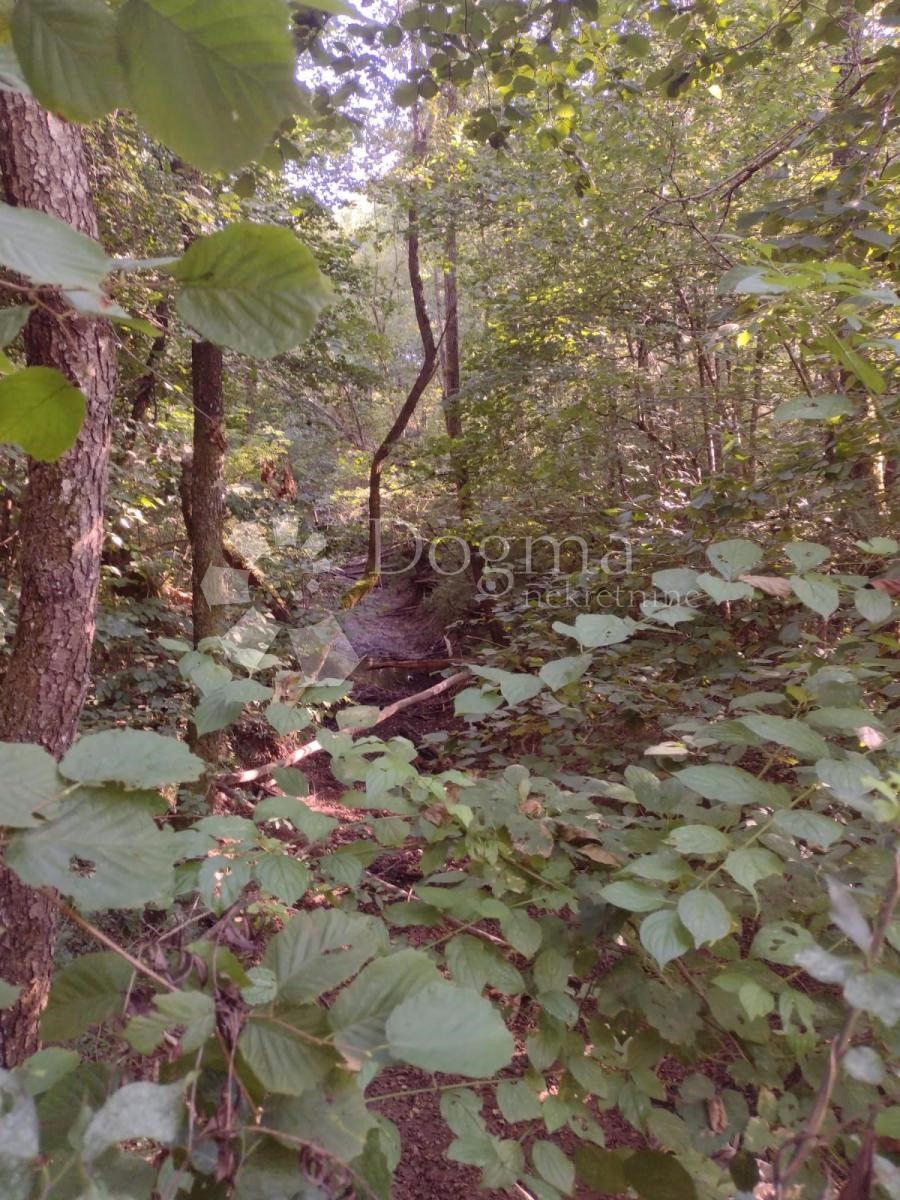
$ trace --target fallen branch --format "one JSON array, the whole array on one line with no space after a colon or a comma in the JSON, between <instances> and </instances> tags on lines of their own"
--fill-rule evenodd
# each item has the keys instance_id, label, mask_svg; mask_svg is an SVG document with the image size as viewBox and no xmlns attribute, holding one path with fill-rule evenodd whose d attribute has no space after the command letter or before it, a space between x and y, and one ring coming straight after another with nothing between
<instances>
[{"instance_id":1,"label":"fallen branch","mask_svg":"<svg viewBox=\"0 0 900 1200\"><path fill-rule=\"evenodd\" d=\"M404 710L427 702L452 691L470 679L469 671L460 671L425 690L400 699L380 710L375 720L362 726L349 727L341 731L354 737L366 733ZM294 766L299 762L322 751L322 744L316 739L300 747L284 757L262 765L222 777L220 784L225 787L251 783L270 774L277 769Z\"/></svg>"}]
</instances>

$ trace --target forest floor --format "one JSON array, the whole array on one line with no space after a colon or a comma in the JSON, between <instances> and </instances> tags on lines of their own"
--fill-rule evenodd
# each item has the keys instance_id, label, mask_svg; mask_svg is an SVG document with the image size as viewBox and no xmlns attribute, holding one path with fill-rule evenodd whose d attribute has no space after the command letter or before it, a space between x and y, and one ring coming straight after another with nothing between
<instances>
[{"instance_id":1,"label":"forest floor","mask_svg":"<svg viewBox=\"0 0 900 1200\"><path fill-rule=\"evenodd\" d=\"M446 1075L438 1078L413 1068L399 1066L381 1072L368 1090L369 1099L381 1098L377 1109L399 1128L404 1153L396 1173L393 1194L397 1200L458 1200L462 1197L483 1196L490 1200L529 1197L525 1190L482 1191L479 1169L446 1159L452 1135L439 1110L442 1093L457 1086L471 1086L471 1081ZM373 590L338 620L360 658L374 659L384 664L447 654L448 647L442 630L423 604L420 590L408 577L397 579ZM302 763L311 787L306 801L312 808L339 820L329 843L329 849L366 835L365 822L377 814L347 806L346 789L331 773L326 756L318 754ZM393 669L385 665L377 670L359 669L352 698L358 703L385 705L429 687L440 678L434 672ZM379 737L404 736L419 747L426 734L462 724L453 714L452 697L443 697L409 709L376 728ZM407 848L382 854L367 870L374 889L390 902L413 897L412 887L421 879L418 852ZM609 1147L641 1147L644 1140L613 1110L597 1114ZM529 1068L524 1042L532 1027L534 1015L523 1005L513 1020L518 1042L516 1058L503 1075L513 1080ZM484 1117L489 1128L500 1137L521 1137L521 1129L506 1125L495 1103L493 1087L484 1087ZM452 926L405 930L405 942L425 947L452 934ZM554 1138L563 1149L573 1153L578 1139L565 1127ZM490 933L490 922L485 922L485 932ZM588 1191L578 1193L587 1200Z\"/></svg>"}]
</instances>

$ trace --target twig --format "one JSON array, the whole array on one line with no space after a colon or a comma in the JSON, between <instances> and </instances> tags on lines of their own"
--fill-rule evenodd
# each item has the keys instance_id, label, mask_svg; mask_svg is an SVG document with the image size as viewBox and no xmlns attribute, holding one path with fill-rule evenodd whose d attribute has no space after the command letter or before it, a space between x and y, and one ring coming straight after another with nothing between
<instances>
[{"instance_id":1,"label":"twig","mask_svg":"<svg viewBox=\"0 0 900 1200\"><path fill-rule=\"evenodd\" d=\"M131 965L133 969L148 978L167 991L174 992L179 990L176 985L134 956L102 931L88 921L63 901L52 888L40 888L41 893L57 907L60 912L95 940L118 955Z\"/></svg>"},{"instance_id":2,"label":"twig","mask_svg":"<svg viewBox=\"0 0 900 1200\"><path fill-rule=\"evenodd\" d=\"M469 671L460 671L425 690L400 699L380 710L375 720L363 726L350 727L340 731L354 737L367 732L408 708L421 704L450 692L471 678ZM315 739L280 759L244 771L223 776L218 783L225 787L250 783L270 774L276 769L289 767L323 750L321 743Z\"/></svg>"},{"instance_id":3,"label":"twig","mask_svg":"<svg viewBox=\"0 0 900 1200\"><path fill-rule=\"evenodd\" d=\"M849 1048L861 1014L861 1009L850 1007L846 1015L842 1027L831 1043L828 1065L814 1104L801 1132L793 1142L793 1153L787 1165L781 1170L776 1160L775 1185L776 1200L785 1200L792 1182L798 1174L818 1140L821 1127L827 1114L843 1057ZM888 930L900 900L900 851L895 856L893 878L883 902L865 959L867 971L874 966L883 950Z\"/></svg>"}]
</instances>

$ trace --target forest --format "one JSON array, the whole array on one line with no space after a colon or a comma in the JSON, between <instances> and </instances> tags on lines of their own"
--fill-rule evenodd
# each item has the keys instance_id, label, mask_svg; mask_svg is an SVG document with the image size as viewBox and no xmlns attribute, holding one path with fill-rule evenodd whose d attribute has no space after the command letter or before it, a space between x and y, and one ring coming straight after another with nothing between
<instances>
[{"instance_id":1,"label":"forest","mask_svg":"<svg viewBox=\"0 0 900 1200\"><path fill-rule=\"evenodd\" d=\"M900 121L899 0L0 0L0 1200L900 1200Z\"/></svg>"}]
</instances>

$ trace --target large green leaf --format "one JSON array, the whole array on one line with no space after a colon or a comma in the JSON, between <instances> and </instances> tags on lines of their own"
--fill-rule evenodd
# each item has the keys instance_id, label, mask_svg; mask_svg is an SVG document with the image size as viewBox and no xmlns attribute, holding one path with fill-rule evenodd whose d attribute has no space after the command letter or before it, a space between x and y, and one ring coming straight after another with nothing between
<instances>
[{"instance_id":1,"label":"large green leaf","mask_svg":"<svg viewBox=\"0 0 900 1200\"><path fill-rule=\"evenodd\" d=\"M320 1083L337 1063L335 1052L322 1043L327 1031L324 1012L317 1006L293 1009L277 1009L274 1013L254 1012L246 1023L238 1041L240 1053L264 1087L269 1091L289 1095L299 1095Z\"/></svg>"},{"instance_id":2,"label":"large green leaf","mask_svg":"<svg viewBox=\"0 0 900 1200\"><path fill-rule=\"evenodd\" d=\"M369 963L354 981L338 996L329 1013L331 1027L335 1032L335 1043L351 1064L357 1068L368 1057L386 1045L385 1024L392 1010L422 988L440 978L433 962L421 950L405 949Z\"/></svg>"},{"instance_id":3,"label":"large green leaf","mask_svg":"<svg viewBox=\"0 0 900 1200\"><path fill-rule=\"evenodd\" d=\"M793 592L804 605L826 618L830 617L840 605L838 586L825 577L817 574L809 574L805 577L791 576L790 581Z\"/></svg>"},{"instance_id":4,"label":"large green leaf","mask_svg":"<svg viewBox=\"0 0 900 1200\"><path fill-rule=\"evenodd\" d=\"M95 241L64 222L36 210L0 203L0 264L25 276L34 283L58 286L72 290L98 291L101 283L111 266L101 246Z\"/></svg>"},{"instance_id":5,"label":"large green leaf","mask_svg":"<svg viewBox=\"0 0 900 1200\"><path fill-rule=\"evenodd\" d=\"M85 1159L89 1161L96 1158L111 1146L123 1141L145 1138L168 1145L175 1141L185 1110L181 1099L185 1082L181 1081L167 1086L142 1081L128 1084L114 1091L102 1108L93 1115L83 1134L83 1151Z\"/></svg>"},{"instance_id":6,"label":"large green leaf","mask_svg":"<svg viewBox=\"0 0 900 1200\"><path fill-rule=\"evenodd\" d=\"M179 1039L182 1053L187 1053L197 1049L214 1033L216 1016L215 1004L212 997L200 991L178 991L170 993L164 993L154 997L154 1011L134 1017L124 1031L124 1038L140 1053L151 1054L161 1042L167 1029L173 1026L182 1026L182 1033Z\"/></svg>"},{"instance_id":7,"label":"large green leaf","mask_svg":"<svg viewBox=\"0 0 900 1200\"><path fill-rule=\"evenodd\" d=\"M734 806L761 805L779 808L786 807L790 799L789 794L783 786L769 783L759 779L743 769L723 764L705 764L686 768L676 774L678 781L707 799Z\"/></svg>"},{"instance_id":8,"label":"large green leaf","mask_svg":"<svg viewBox=\"0 0 900 1200\"><path fill-rule=\"evenodd\" d=\"M762 550L753 542L743 538L739 538L713 544L707 548L707 558L727 581L736 581L739 576L752 570L762 558Z\"/></svg>"},{"instance_id":9,"label":"large green leaf","mask_svg":"<svg viewBox=\"0 0 900 1200\"><path fill-rule=\"evenodd\" d=\"M33 305L21 304L0 311L0 348L7 346L19 333L24 327L33 309Z\"/></svg>"},{"instance_id":10,"label":"large green leaf","mask_svg":"<svg viewBox=\"0 0 900 1200\"><path fill-rule=\"evenodd\" d=\"M126 0L119 17L121 45L132 108L148 131L194 165L206 171L234 171L260 153L281 122L293 111L298 96L294 79L295 52L288 25L288 14L282 0Z\"/></svg>"},{"instance_id":11,"label":"large green leaf","mask_svg":"<svg viewBox=\"0 0 900 1200\"><path fill-rule=\"evenodd\" d=\"M293 905L309 889L310 873L305 864L281 851L273 850L262 857L254 866L254 877L263 889L287 905Z\"/></svg>"},{"instance_id":12,"label":"large green leaf","mask_svg":"<svg viewBox=\"0 0 900 1200\"><path fill-rule=\"evenodd\" d=\"M118 56L115 14L103 0L17 0L11 23L13 43L27 81L34 95L46 109L77 121L92 121L104 115L124 102L124 81Z\"/></svg>"},{"instance_id":13,"label":"large green leaf","mask_svg":"<svg viewBox=\"0 0 900 1200\"><path fill-rule=\"evenodd\" d=\"M11 42L0 43L0 90L6 90L15 92L25 95L30 95L30 89L25 80L20 63Z\"/></svg>"},{"instance_id":14,"label":"large green leaf","mask_svg":"<svg viewBox=\"0 0 900 1200\"><path fill-rule=\"evenodd\" d=\"M769 714L758 713L749 715L741 718L741 723L749 728L760 737L792 750L802 757L812 761L829 756L828 745L824 738L802 720Z\"/></svg>"},{"instance_id":15,"label":"large green leaf","mask_svg":"<svg viewBox=\"0 0 900 1200\"><path fill-rule=\"evenodd\" d=\"M124 995L131 985L134 977L134 969L115 952L86 953L67 966L56 972L52 980L49 1001L41 1020L41 1036L46 1041L67 1041L77 1038L89 1029L121 1011Z\"/></svg>"},{"instance_id":16,"label":"large green leaf","mask_svg":"<svg viewBox=\"0 0 900 1200\"><path fill-rule=\"evenodd\" d=\"M32 813L39 811L48 816L50 807L61 793L65 786L58 773L56 764L51 755L39 746L14 743L0 743L0 777L4 781L0 790L0 826L26 828L38 825L39 821Z\"/></svg>"},{"instance_id":17,"label":"large green leaf","mask_svg":"<svg viewBox=\"0 0 900 1200\"><path fill-rule=\"evenodd\" d=\"M318 268L312 254L289 229L238 222L221 231L197 240L170 270L179 284L177 308L184 321L210 341L258 358L269 358L292 349L308 337L320 312L334 298L331 287Z\"/></svg>"},{"instance_id":18,"label":"large green leaf","mask_svg":"<svg viewBox=\"0 0 900 1200\"><path fill-rule=\"evenodd\" d=\"M732 851L725 860L725 870L742 886L755 895L755 885L762 879L775 874L782 874L784 869L782 861L771 851L763 847L752 846Z\"/></svg>"},{"instance_id":19,"label":"large green leaf","mask_svg":"<svg viewBox=\"0 0 900 1200\"><path fill-rule=\"evenodd\" d=\"M638 1194L641 1200L695 1200L697 1192L693 1179L683 1165L672 1155L653 1150L641 1150L629 1157L624 1163L624 1173L626 1181Z\"/></svg>"},{"instance_id":20,"label":"large green leaf","mask_svg":"<svg viewBox=\"0 0 900 1200\"><path fill-rule=\"evenodd\" d=\"M705 889L699 888L682 895L679 899L677 909L679 920L692 935L696 947L719 940L730 931L732 923L731 917L724 905L718 898Z\"/></svg>"},{"instance_id":21,"label":"large green leaf","mask_svg":"<svg viewBox=\"0 0 900 1200\"><path fill-rule=\"evenodd\" d=\"M575 1169L573 1164L561 1149L554 1143L546 1141L536 1141L531 1148L532 1161L537 1172L545 1181L566 1195L570 1194L574 1187L575 1179Z\"/></svg>"},{"instance_id":22,"label":"large green leaf","mask_svg":"<svg viewBox=\"0 0 900 1200\"><path fill-rule=\"evenodd\" d=\"M495 1008L485 999L471 990L458 988L442 980L429 984L396 1008L387 1021L386 1032L391 1054L397 1059L429 1071L437 1071L472 1077L491 1075L510 1062L514 1051L514 1040Z\"/></svg>"},{"instance_id":23,"label":"large green leaf","mask_svg":"<svg viewBox=\"0 0 900 1200\"><path fill-rule=\"evenodd\" d=\"M80 738L64 757L59 769L66 778L90 785L114 781L130 787L152 789L170 784L197 781L206 769L203 761L191 753L183 742L150 731L119 729L105 731Z\"/></svg>"},{"instance_id":24,"label":"large green leaf","mask_svg":"<svg viewBox=\"0 0 900 1200\"><path fill-rule=\"evenodd\" d=\"M858 588L854 595L854 602L857 612L866 620L872 623L878 624L890 619L893 612L893 605L890 595L880 590L868 587Z\"/></svg>"},{"instance_id":25,"label":"large green leaf","mask_svg":"<svg viewBox=\"0 0 900 1200\"><path fill-rule=\"evenodd\" d=\"M32 457L47 462L56 461L75 443L83 422L86 408L85 399L81 391L71 385L59 371L46 367L29 367L0 379L0 443L16 445Z\"/></svg>"},{"instance_id":26,"label":"large green leaf","mask_svg":"<svg viewBox=\"0 0 900 1200\"><path fill-rule=\"evenodd\" d=\"M0 1175L3 1200L26 1200L32 1192L34 1161L39 1151L39 1130L37 1113L34 1101L21 1080L6 1070L0 1070Z\"/></svg>"},{"instance_id":27,"label":"large green leaf","mask_svg":"<svg viewBox=\"0 0 900 1200\"><path fill-rule=\"evenodd\" d=\"M153 821L146 802L129 797L128 793L79 791L61 803L59 817L13 835L6 852L6 862L23 881L35 887L50 886L74 898L82 909L138 907L162 897L172 885L174 840L160 832Z\"/></svg>"},{"instance_id":28,"label":"large green leaf","mask_svg":"<svg viewBox=\"0 0 900 1200\"><path fill-rule=\"evenodd\" d=\"M691 949L691 939L675 911L671 909L664 909L650 914L642 921L639 932L641 943L661 967Z\"/></svg>"},{"instance_id":29,"label":"large green leaf","mask_svg":"<svg viewBox=\"0 0 900 1200\"><path fill-rule=\"evenodd\" d=\"M193 718L198 735L220 730L236 722L241 716L245 703L262 701L270 698L273 690L251 679L234 679L206 693L195 708Z\"/></svg>"},{"instance_id":30,"label":"large green leaf","mask_svg":"<svg viewBox=\"0 0 900 1200\"><path fill-rule=\"evenodd\" d=\"M350 978L372 957L386 948L384 928L371 918L360 914L347 914L340 911L319 909L313 912L298 914L269 942L264 963L273 971L277 979L279 998L290 1003L301 1003L312 1000Z\"/></svg>"}]
</instances>

